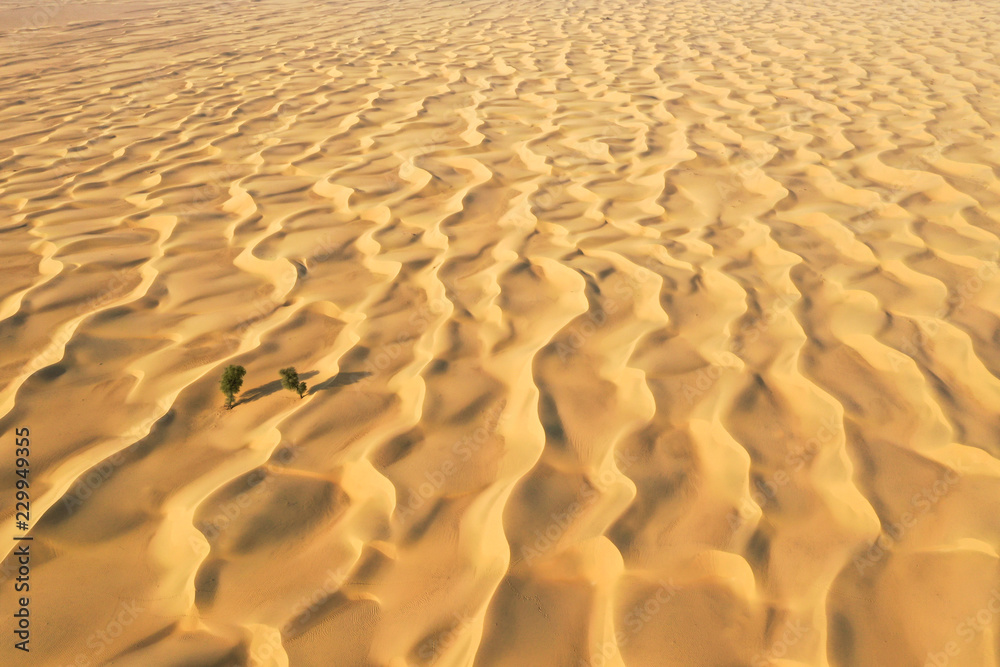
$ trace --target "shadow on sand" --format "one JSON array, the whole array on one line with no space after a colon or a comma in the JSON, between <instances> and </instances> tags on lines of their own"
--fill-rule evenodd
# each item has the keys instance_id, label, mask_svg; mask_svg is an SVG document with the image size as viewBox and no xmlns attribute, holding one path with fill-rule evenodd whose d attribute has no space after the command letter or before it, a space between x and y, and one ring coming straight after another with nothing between
<instances>
[{"instance_id":1,"label":"shadow on sand","mask_svg":"<svg viewBox=\"0 0 1000 667\"><path fill-rule=\"evenodd\" d=\"M321 391L348 385L358 382L362 379L372 374L366 371L360 372L342 372L331 378L315 386L310 388L308 393L311 394Z\"/></svg>"},{"instance_id":2,"label":"shadow on sand","mask_svg":"<svg viewBox=\"0 0 1000 667\"><path fill-rule=\"evenodd\" d=\"M249 390L243 394L243 397L236 402L234 406L252 402L275 393L282 390L281 380L276 380ZM318 371L309 371L299 375L299 379L304 381L316 375Z\"/></svg>"},{"instance_id":3,"label":"shadow on sand","mask_svg":"<svg viewBox=\"0 0 1000 667\"><path fill-rule=\"evenodd\" d=\"M370 372L365 371L361 372L342 372L308 389L307 395L313 394L320 391L332 389L353 384L370 375ZM255 401L283 390L280 380L275 380L246 391L240 399L234 403L234 407ZM309 371L298 375L300 380L304 381L317 375L318 371Z\"/></svg>"}]
</instances>

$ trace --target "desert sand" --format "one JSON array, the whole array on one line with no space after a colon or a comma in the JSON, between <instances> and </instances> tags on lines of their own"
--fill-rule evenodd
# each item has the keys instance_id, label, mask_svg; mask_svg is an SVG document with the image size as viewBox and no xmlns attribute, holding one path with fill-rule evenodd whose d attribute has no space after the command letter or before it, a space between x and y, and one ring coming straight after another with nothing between
<instances>
[{"instance_id":1,"label":"desert sand","mask_svg":"<svg viewBox=\"0 0 1000 667\"><path fill-rule=\"evenodd\" d=\"M0 3L0 490L3 513L0 665L514 667L980 667L1000 664L1000 7L991 0L257 0ZM15 536L30 536L30 654L14 648L17 610ZM15 525L15 430L30 428L30 529ZM239 404L227 411L217 382L228 363L248 369ZM279 387L277 370L294 365L310 387L303 399Z\"/></svg>"}]
</instances>

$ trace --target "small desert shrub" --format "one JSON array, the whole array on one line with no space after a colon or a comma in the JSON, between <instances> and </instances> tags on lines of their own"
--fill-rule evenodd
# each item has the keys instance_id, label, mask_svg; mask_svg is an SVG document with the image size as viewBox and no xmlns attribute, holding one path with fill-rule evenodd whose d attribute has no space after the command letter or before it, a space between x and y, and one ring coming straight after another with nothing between
<instances>
[{"instance_id":1,"label":"small desert shrub","mask_svg":"<svg viewBox=\"0 0 1000 667\"><path fill-rule=\"evenodd\" d=\"M238 395L243 383L243 379L246 374L246 369L238 365L228 365L224 371L220 383L220 389L227 399L226 405L227 409L231 409L234 405L236 393Z\"/></svg>"},{"instance_id":2,"label":"small desert shrub","mask_svg":"<svg viewBox=\"0 0 1000 667\"><path fill-rule=\"evenodd\" d=\"M299 381L297 372L294 367L289 367L280 370L281 381L283 388L291 391L295 391L302 398L307 389L306 383Z\"/></svg>"}]
</instances>

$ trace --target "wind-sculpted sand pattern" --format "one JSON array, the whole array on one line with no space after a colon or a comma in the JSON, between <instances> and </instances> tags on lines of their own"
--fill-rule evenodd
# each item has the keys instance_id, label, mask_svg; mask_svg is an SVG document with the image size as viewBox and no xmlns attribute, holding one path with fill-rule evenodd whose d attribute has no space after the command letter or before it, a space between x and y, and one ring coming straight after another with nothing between
<instances>
[{"instance_id":1,"label":"wind-sculpted sand pattern","mask_svg":"<svg viewBox=\"0 0 1000 667\"><path fill-rule=\"evenodd\" d=\"M1000 665L1000 6L990 0L575 0L197 1L2 7L0 79L0 417L4 540L15 545L13 430L31 428L32 653L15 652L10 628L17 560L10 545L2 566L3 664L136 666L358 666L677 667ZM226 412L217 379L230 362L249 370L241 403ZM294 364L311 387L304 400L279 388L276 370Z\"/></svg>"}]
</instances>

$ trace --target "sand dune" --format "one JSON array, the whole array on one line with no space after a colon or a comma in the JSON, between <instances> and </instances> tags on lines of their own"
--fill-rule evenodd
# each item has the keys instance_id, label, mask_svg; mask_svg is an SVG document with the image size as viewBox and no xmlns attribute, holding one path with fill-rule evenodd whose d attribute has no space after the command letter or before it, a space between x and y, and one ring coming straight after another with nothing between
<instances>
[{"instance_id":1,"label":"sand dune","mask_svg":"<svg viewBox=\"0 0 1000 667\"><path fill-rule=\"evenodd\" d=\"M899 667L1000 665L1000 14L988 0L393 0L193 0L185 3L61 0L45 5L0 3L0 427L9 455L1 458L5 552L0 609L11 627L15 593L14 429L31 427L31 654L21 653L5 631L2 664L160 666ZM228 363L249 370L239 405L225 411L217 380ZM277 369L294 365L311 387L304 400L279 388Z\"/></svg>"}]
</instances>

